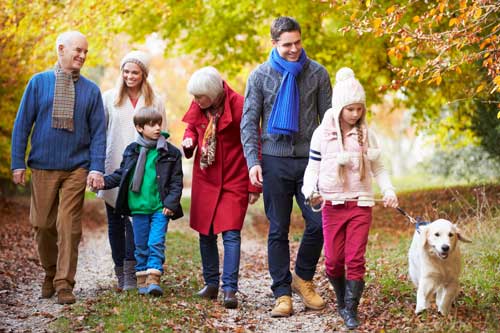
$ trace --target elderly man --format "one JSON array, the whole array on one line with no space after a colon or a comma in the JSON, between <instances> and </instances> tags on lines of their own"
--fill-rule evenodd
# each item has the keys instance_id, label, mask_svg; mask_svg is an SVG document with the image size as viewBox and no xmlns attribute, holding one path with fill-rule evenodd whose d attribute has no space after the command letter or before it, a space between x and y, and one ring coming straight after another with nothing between
<instances>
[{"instance_id":1,"label":"elderly man","mask_svg":"<svg viewBox=\"0 0 500 333\"><path fill-rule=\"evenodd\" d=\"M308 58L302 46L301 30L297 21L289 17L279 17L271 24L271 35L273 47L268 61L262 64L251 73L247 83L241 128L242 141L252 184L256 186L263 186L263 195L266 214L270 222L268 241L268 258L270 274L273 281L271 288L277 300L270 316L277 317L289 316L293 311L291 295L292 289L299 295L307 308L318 310L325 307L325 302L315 291L312 281L322 248L323 241L321 215L312 211L310 207L304 204L305 199L301 191L304 173L308 162L309 145L313 132L318 125L326 110L331 106L332 90L329 76L325 68L316 62ZM290 274L289 229L294 195L302 213L306 225L298 253L294 273ZM261 143L262 161L259 160L259 143Z\"/></svg>"},{"instance_id":2,"label":"elderly man","mask_svg":"<svg viewBox=\"0 0 500 333\"><path fill-rule=\"evenodd\" d=\"M41 263L45 271L45 277L42 287L42 298L51 298L56 292L58 304L68 304L76 302L73 293L77 263L78 249L82 231L81 220L86 185L97 188L103 186L103 177L105 154L105 118L100 91L96 84L80 75L80 70L85 62L88 50L88 44L84 35L76 31L72 31L59 34L56 43L58 61L54 68L34 75L29 82L23 95L15 121L12 136L12 168L14 184L25 185L25 158L28 140L31 134L31 148L27 163L32 171L30 220L34 228Z\"/></svg>"}]
</instances>

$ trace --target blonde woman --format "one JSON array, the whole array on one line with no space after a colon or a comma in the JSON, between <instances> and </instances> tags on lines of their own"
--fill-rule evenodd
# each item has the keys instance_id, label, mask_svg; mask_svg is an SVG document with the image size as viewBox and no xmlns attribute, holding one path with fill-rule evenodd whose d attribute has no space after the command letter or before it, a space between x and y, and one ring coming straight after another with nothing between
<instances>
[{"instance_id":1,"label":"blonde woman","mask_svg":"<svg viewBox=\"0 0 500 333\"><path fill-rule=\"evenodd\" d=\"M123 153L128 145L136 139L136 132L133 121L134 113L143 107L152 107L162 113L162 129L166 128L165 110L164 105L154 92L148 80L150 57L147 53L140 51L133 51L125 55L120 64L120 76L117 83L117 88L106 91L103 95L104 106L107 123L107 135L105 169L107 175L119 168ZM134 253L135 249L133 231L129 217L114 213L118 189L99 191L99 197L105 200L108 224L108 234L117 280L117 291L136 289L135 264Z\"/></svg>"}]
</instances>

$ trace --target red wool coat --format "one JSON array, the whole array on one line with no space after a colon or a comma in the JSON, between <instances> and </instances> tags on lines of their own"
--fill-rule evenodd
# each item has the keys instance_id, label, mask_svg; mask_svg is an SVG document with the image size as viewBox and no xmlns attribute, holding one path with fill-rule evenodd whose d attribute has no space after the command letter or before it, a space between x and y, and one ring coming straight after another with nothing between
<instances>
[{"instance_id":1,"label":"red wool coat","mask_svg":"<svg viewBox=\"0 0 500 333\"><path fill-rule=\"evenodd\" d=\"M260 192L259 188L252 186L249 180L247 165L244 156L240 136L240 125L244 100L242 96L235 92L224 82L225 100L223 113L218 121L216 137L217 143L214 163L203 170L200 167L201 149L196 149L193 171L190 216L190 227L202 234L208 235L212 224L214 234L232 230L241 230L248 205L248 198L249 192ZM183 150L186 158L191 158L196 147L201 147L204 134L208 123L208 119L198 105L193 102L182 120L188 124L184 134L184 139L189 138L193 139L193 148Z\"/></svg>"}]
</instances>

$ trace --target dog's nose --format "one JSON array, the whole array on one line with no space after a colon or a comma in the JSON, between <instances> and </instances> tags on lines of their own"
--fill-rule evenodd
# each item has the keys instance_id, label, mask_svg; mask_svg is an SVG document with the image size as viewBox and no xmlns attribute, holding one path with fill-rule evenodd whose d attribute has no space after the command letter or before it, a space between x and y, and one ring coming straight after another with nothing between
<instances>
[{"instance_id":1,"label":"dog's nose","mask_svg":"<svg viewBox=\"0 0 500 333\"><path fill-rule=\"evenodd\" d=\"M442 248L441 246L443 252L448 252L450 247L448 246L450 245L445 245L447 244L443 245L442 244Z\"/></svg>"}]
</instances>

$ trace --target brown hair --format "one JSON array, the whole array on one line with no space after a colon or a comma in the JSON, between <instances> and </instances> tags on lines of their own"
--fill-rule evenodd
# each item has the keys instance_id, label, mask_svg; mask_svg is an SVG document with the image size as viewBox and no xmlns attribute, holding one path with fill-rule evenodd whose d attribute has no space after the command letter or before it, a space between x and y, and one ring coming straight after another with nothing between
<instances>
[{"instance_id":1,"label":"brown hair","mask_svg":"<svg viewBox=\"0 0 500 333\"><path fill-rule=\"evenodd\" d=\"M134 114L133 121L135 126L140 126L138 127L144 128L145 125L154 125L158 124L161 125L162 123L162 116L158 111L153 108L149 107L142 107Z\"/></svg>"},{"instance_id":2,"label":"brown hair","mask_svg":"<svg viewBox=\"0 0 500 333\"><path fill-rule=\"evenodd\" d=\"M147 75L144 70L141 69L142 75L141 90L140 94L144 96L145 106L149 107L153 105L154 97L154 93L152 88L150 84L147 80ZM121 106L124 102L127 96L127 92L128 88L122 76L120 76L118 80L118 93L115 99L114 104L116 106Z\"/></svg>"}]
</instances>

